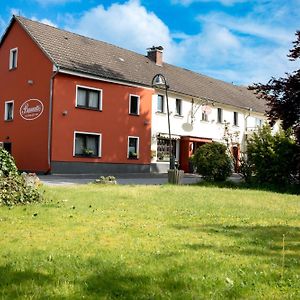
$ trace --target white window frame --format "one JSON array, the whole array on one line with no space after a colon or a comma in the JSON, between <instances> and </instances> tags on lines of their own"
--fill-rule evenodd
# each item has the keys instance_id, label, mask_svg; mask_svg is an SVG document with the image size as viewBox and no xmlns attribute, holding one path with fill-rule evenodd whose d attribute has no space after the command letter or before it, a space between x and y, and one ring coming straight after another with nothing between
<instances>
[{"instance_id":1,"label":"white window frame","mask_svg":"<svg viewBox=\"0 0 300 300\"><path fill-rule=\"evenodd\" d=\"M9 70L12 70L17 68L18 62L18 48L11 48L9 54L10 52L9 57ZM13 66L13 55L14 51L16 53L15 62L15 66Z\"/></svg>"},{"instance_id":2,"label":"white window frame","mask_svg":"<svg viewBox=\"0 0 300 300\"><path fill-rule=\"evenodd\" d=\"M134 138L137 139L137 158L138 160L140 156L139 152L140 153L139 149L140 147L140 138L136 136L128 136L127 147L127 157L129 160L129 140L130 138Z\"/></svg>"},{"instance_id":3,"label":"white window frame","mask_svg":"<svg viewBox=\"0 0 300 300\"><path fill-rule=\"evenodd\" d=\"M7 121L12 121L14 118L14 100L9 100L11 101L5 101L4 117L4 120ZM8 113L7 109L7 105L8 103L12 103L12 117L11 119L7 119L7 111Z\"/></svg>"},{"instance_id":4,"label":"white window frame","mask_svg":"<svg viewBox=\"0 0 300 300\"><path fill-rule=\"evenodd\" d=\"M86 109L96 110L97 112L97 109L89 108L91 107L86 107L78 106L77 102L78 92L78 88L83 88L83 89L99 91L100 95L99 100L100 101L99 106L99 111L102 111L103 103L103 90L98 88L88 86L80 85L76 85L76 90L75 103L75 107Z\"/></svg>"},{"instance_id":5,"label":"white window frame","mask_svg":"<svg viewBox=\"0 0 300 300\"><path fill-rule=\"evenodd\" d=\"M140 96L138 95L133 94L129 94L129 114L132 115L140 115ZM137 97L138 99L137 110L137 114L131 112L131 97Z\"/></svg>"},{"instance_id":6,"label":"white window frame","mask_svg":"<svg viewBox=\"0 0 300 300\"><path fill-rule=\"evenodd\" d=\"M182 111L182 106L183 102L182 99L178 98L176 98L175 101L175 106L176 114L174 115L179 116L183 116ZM177 107L177 101L179 101L180 105L180 111L178 114Z\"/></svg>"},{"instance_id":7,"label":"white window frame","mask_svg":"<svg viewBox=\"0 0 300 300\"><path fill-rule=\"evenodd\" d=\"M156 112L159 113L163 113L161 114L165 113L165 96L161 94L157 94L156 105ZM158 108L158 97L161 96L163 100L162 103L162 111L159 111Z\"/></svg>"},{"instance_id":8,"label":"white window frame","mask_svg":"<svg viewBox=\"0 0 300 300\"><path fill-rule=\"evenodd\" d=\"M102 134L100 133L90 132L78 131L74 131L73 140L73 156L76 157L75 150L76 138L76 134L77 134L94 135L99 136L98 153L99 154L95 157L97 158L101 158L102 156ZM95 158L94 156L93 158Z\"/></svg>"},{"instance_id":9,"label":"white window frame","mask_svg":"<svg viewBox=\"0 0 300 300\"><path fill-rule=\"evenodd\" d=\"M222 124L224 122L223 115L223 109L220 107L218 107L217 110L217 123ZM219 113L218 113L220 109L221 113L221 120L219 120Z\"/></svg>"}]
</instances>

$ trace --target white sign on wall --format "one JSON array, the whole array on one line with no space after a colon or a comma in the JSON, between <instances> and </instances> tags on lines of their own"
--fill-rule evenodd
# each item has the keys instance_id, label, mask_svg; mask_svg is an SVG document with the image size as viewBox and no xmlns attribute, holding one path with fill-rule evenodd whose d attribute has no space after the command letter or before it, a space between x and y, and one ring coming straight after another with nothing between
<instances>
[{"instance_id":1,"label":"white sign on wall","mask_svg":"<svg viewBox=\"0 0 300 300\"><path fill-rule=\"evenodd\" d=\"M29 99L22 104L20 108L20 114L23 119L28 120L34 120L41 116L43 112L44 108L44 106L42 102L40 100L36 99Z\"/></svg>"}]
</instances>

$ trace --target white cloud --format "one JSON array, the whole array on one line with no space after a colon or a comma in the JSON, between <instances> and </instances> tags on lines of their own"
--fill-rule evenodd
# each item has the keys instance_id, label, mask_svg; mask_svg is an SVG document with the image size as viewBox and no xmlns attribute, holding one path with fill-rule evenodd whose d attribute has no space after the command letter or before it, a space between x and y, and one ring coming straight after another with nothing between
<instances>
[{"instance_id":1,"label":"white cloud","mask_svg":"<svg viewBox=\"0 0 300 300\"><path fill-rule=\"evenodd\" d=\"M281 43L286 43L290 42L293 37L293 32L283 28L277 26L273 24L268 24L260 20L256 20L251 14L245 17L234 18L223 13L212 13L207 15L199 15L198 20L204 23L216 24L220 26L224 27L230 30L238 32L243 34L247 34L262 38L267 39Z\"/></svg>"},{"instance_id":2,"label":"white cloud","mask_svg":"<svg viewBox=\"0 0 300 300\"><path fill-rule=\"evenodd\" d=\"M6 29L6 24L4 20L0 17L0 39L4 33L5 27Z\"/></svg>"},{"instance_id":3,"label":"white cloud","mask_svg":"<svg viewBox=\"0 0 300 300\"><path fill-rule=\"evenodd\" d=\"M30 18L34 21L37 21L42 23L48 25L55 27L59 27L57 25L50 20L46 18L40 19L38 19L35 17Z\"/></svg>"},{"instance_id":4,"label":"white cloud","mask_svg":"<svg viewBox=\"0 0 300 300\"><path fill-rule=\"evenodd\" d=\"M143 54L146 53L146 49L154 45L156 46L161 45L165 48L166 58L170 61L174 61L176 46L171 37L171 34L168 28L153 12L149 12L142 6L138 0L131 0L123 4L113 4L106 9L101 5L86 12L82 16L71 29L81 34L100 39Z\"/></svg>"}]
</instances>

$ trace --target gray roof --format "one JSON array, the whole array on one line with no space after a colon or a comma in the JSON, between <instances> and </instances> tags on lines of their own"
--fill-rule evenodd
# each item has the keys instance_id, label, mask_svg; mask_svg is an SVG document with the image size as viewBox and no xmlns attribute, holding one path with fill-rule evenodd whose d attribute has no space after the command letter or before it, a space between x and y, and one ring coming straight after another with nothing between
<instances>
[{"instance_id":1,"label":"gray roof","mask_svg":"<svg viewBox=\"0 0 300 300\"><path fill-rule=\"evenodd\" d=\"M157 65L146 56L100 41L63 30L18 16L13 18L15 18L24 28L43 50L48 57L60 68L110 79L147 86L151 86L152 79L155 74L160 73L166 76L171 91L177 92L195 97L210 99L217 102L242 108L251 108L255 111L261 112L265 112L265 103L261 100L257 99L255 95L245 87L238 86L218 80L172 65L165 63L161 66Z\"/></svg>"}]
</instances>

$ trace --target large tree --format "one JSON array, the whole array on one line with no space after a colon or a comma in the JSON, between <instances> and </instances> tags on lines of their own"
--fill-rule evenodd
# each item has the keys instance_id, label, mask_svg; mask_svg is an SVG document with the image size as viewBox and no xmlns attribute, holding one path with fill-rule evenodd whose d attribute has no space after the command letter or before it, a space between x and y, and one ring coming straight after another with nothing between
<instances>
[{"instance_id":1,"label":"large tree","mask_svg":"<svg viewBox=\"0 0 300 300\"><path fill-rule=\"evenodd\" d=\"M279 79L273 78L266 84L257 83L249 87L249 89L254 90L258 97L264 99L267 104L267 110L266 112L271 126L275 124L276 121L281 120L283 129L292 128L295 134L296 139L299 145L300 143L300 69L299 69L290 74L286 72L285 77L280 77ZM300 30L296 32L297 39L293 43L294 45L288 56L291 61L295 61L300 60Z\"/></svg>"}]
</instances>

